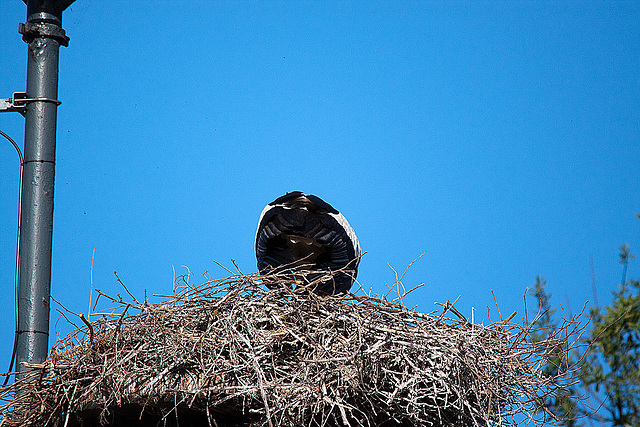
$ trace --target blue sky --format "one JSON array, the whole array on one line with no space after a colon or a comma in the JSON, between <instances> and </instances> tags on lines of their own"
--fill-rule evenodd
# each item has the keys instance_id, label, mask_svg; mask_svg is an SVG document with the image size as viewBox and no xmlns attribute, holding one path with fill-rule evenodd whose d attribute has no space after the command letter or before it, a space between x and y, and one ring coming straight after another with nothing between
<instances>
[{"instance_id":1,"label":"blue sky","mask_svg":"<svg viewBox=\"0 0 640 427\"><path fill-rule=\"evenodd\" d=\"M365 251L358 278L364 287L381 294L395 278L387 263L399 271L424 252L405 277L406 287L426 283L406 303L431 312L436 301L456 300L459 311L483 320L495 293L502 312L523 314L522 295L538 274L546 277L553 302L575 311L592 298L590 258L593 262L600 304L607 303L622 274L617 248L625 242L640 256L640 132L640 2L310 2L98 1L78 0L64 13L63 26L71 38L69 48L61 48L59 98L52 280L52 295L74 311L87 313L91 259L94 247L93 286L111 294L123 293L113 274L114 269L134 295L171 292L173 274L191 270L197 283L206 270L213 278L227 275L213 260L229 266L234 258L244 272L256 271L253 243L258 217L265 204L288 191L299 190L322 197L347 216ZM13 334L13 280L19 161L9 143L0 143L0 335L0 365L8 364ZM4 0L0 5L0 98L25 89L26 47L16 30L25 19L26 9L20 0ZM0 114L0 128L22 144L24 125L21 115ZM629 277L640 278L640 259L629 266ZM60 316L52 310L51 327Z\"/></svg>"}]
</instances>

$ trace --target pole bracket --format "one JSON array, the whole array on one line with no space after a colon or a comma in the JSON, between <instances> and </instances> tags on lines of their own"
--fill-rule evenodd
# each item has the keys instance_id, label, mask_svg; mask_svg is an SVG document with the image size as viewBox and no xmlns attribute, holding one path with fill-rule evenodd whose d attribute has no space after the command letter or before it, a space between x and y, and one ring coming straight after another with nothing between
<instances>
[{"instance_id":1,"label":"pole bracket","mask_svg":"<svg viewBox=\"0 0 640 427\"><path fill-rule=\"evenodd\" d=\"M30 102L40 101L41 102L49 102L53 103L57 106L61 104L61 101L49 98L29 98L25 92L15 92L11 98L0 99L0 112L17 112L24 116L26 115L27 104Z\"/></svg>"},{"instance_id":2,"label":"pole bracket","mask_svg":"<svg viewBox=\"0 0 640 427\"><path fill-rule=\"evenodd\" d=\"M23 35L23 40L27 43L35 38L42 37L51 38L56 40L63 46L67 47L70 39L69 38L61 27L55 24L44 22L28 22L24 23L19 23L19 27L18 32Z\"/></svg>"}]
</instances>

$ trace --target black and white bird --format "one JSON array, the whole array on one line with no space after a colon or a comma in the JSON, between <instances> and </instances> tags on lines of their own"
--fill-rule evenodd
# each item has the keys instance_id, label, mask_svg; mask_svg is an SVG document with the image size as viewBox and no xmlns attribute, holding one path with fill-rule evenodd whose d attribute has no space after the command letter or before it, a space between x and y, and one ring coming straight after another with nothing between
<instances>
[{"instance_id":1,"label":"black and white bird","mask_svg":"<svg viewBox=\"0 0 640 427\"><path fill-rule=\"evenodd\" d=\"M293 268L301 266L308 270L322 272L342 270L340 272L323 276L321 273L314 277L328 277L313 290L320 294L335 294L345 292L351 288L356 276L361 254L361 249L354 231L343 215L319 197L297 191L287 193L267 205L262 212L258 225L255 242L258 271L265 272L285 266Z\"/></svg>"}]
</instances>

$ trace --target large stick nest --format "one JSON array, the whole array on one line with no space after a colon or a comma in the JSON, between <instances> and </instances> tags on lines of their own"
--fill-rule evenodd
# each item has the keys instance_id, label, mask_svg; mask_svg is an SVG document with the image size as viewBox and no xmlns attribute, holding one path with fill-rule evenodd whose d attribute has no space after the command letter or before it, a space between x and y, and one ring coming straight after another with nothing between
<instances>
[{"instance_id":1,"label":"large stick nest","mask_svg":"<svg viewBox=\"0 0 640 427\"><path fill-rule=\"evenodd\" d=\"M469 426L510 425L535 410L551 381L541 371L543 355L527 340L527 334L505 320L486 326L470 324L447 302L440 311L425 315L404 307L399 298L394 302L365 295L318 296L300 287L293 291L287 285L266 291L264 283L290 285L290 277L250 275L237 275L184 289L156 304L111 298L117 310L84 325L56 344L45 363L34 365L23 378L3 388L0 396L8 402L2 409L2 426L188 425L323 426Z\"/></svg>"}]
</instances>

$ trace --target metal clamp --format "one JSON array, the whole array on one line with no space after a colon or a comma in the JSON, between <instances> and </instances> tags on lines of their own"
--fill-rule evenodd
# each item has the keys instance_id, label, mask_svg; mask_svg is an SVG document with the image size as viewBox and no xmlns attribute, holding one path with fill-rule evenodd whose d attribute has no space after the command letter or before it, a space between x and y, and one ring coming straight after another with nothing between
<instances>
[{"instance_id":1,"label":"metal clamp","mask_svg":"<svg viewBox=\"0 0 640 427\"><path fill-rule=\"evenodd\" d=\"M27 42L34 38L41 37L45 37L54 39L67 48L69 42L69 38L61 27L55 24L44 22L27 22L25 23L20 23L18 32L23 35L23 40Z\"/></svg>"},{"instance_id":2,"label":"metal clamp","mask_svg":"<svg viewBox=\"0 0 640 427\"><path fill-rule=\"evenodd\" d=\"M11 98L0 99L0 112L17 112L24 116L26 115L27 105L30 102L40 101L41 102L49 102L53 103L57 106L61 104L61 101L49 98L28 98L28 95L24 92L15 92Z\"/></svg>"}]
</instances>

